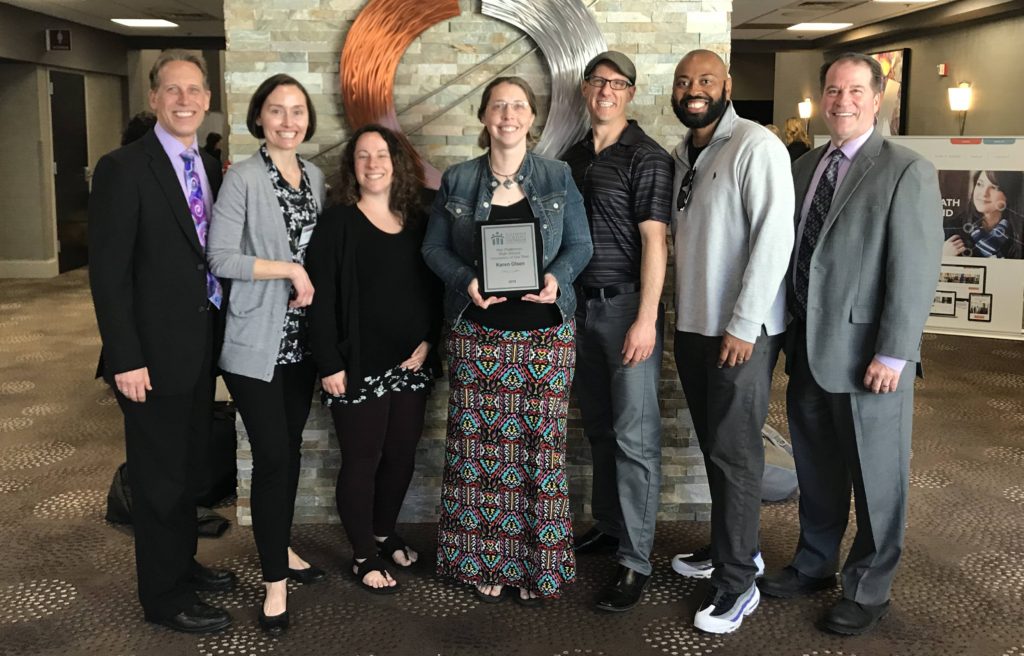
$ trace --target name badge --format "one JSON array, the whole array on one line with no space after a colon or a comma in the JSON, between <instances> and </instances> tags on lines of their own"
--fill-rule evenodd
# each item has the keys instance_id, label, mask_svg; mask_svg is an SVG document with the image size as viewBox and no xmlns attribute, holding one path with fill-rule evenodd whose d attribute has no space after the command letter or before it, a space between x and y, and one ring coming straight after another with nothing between
<instances>
[{"instance_id":1,"label":"name badge","mask_svg":"<svg viewBox=\"0 0 1024 656\"><path fill-rule=\"evenodd\" d=\"M299 240L299 246L302 247L306 246L309 243L316 225L307 225L302 229Z\"/></svg>"}]
</instances>

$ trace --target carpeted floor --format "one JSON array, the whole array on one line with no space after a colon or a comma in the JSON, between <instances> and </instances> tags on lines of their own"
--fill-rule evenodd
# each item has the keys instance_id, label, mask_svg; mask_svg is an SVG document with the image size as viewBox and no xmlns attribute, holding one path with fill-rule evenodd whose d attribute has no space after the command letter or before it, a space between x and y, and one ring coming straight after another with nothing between
<instances>
[{"instance_id":1,"label":"carpeted floor","mask_svg":"<svg viewBox=\"0 0 1024 656\"><path fill-rule=\"evenodd\" d=\"M433 578L430 566L400 577L405 590L392 598L364 594L342 570L350 551L337 526L297 526L294 540L308 559L331 570L328 582L307 587L291 584L292 631L280 641L263 637L255 624L256 610L262 595L251 529L234 526L221 539L201 541L200 560L237 570L243 584L233 593L208 595L211 602L231 609L236 624L223 634L201 637L184 636L144 623L136 601L131 533L104 522L105 495L115 468L124 459L120 413L108 389L92 379L98 344L84 270L43 281L0 281L0 654L177 655L317 654L399 656L520 654L541 656L724 655L1024 655L1024 342L925 335L925 381L918 381L908 539L894 594L894 609L873 634L855 639L819 633L812 623L839 596L836 590L789 602L767 598L736 634L716 637L694 631L691 621L705 588L674 574L669 565L672 554L706 542L707 524L663 522L658 528L654 577L643 604L627 614L610 615L593 611L590 603L615 566L606 556L583 557L579 564L580 579L561 599L538 609L480 604L467 588ZM796 502L765 506L762 517L763 549L769 568L784 566L794 547L797 530ZM769 423L785 430L784 374L776 375ZM434 525L405 526L406 538L429 552L434 544Z\"/></svg>"}]
</instances>

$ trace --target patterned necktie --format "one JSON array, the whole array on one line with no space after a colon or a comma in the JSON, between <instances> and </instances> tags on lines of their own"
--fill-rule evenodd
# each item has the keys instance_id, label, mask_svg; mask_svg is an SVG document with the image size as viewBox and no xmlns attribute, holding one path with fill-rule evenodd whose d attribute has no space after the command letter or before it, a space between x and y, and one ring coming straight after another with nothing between
<instances>
[{"instance_id":1,"label":"patterned necktie","mask_svg":"<svg viewBox=\"0 0 1024 656\"><path fill-rule=\"evenodd\" d=\"M839 167L845 155L839 148L831 153L825 170L816 188L807 214L797 255L795 278L795 290L796 302L792 308L794 315L799 319L805 322L809 279L810 262L826 217L829 212L835 190Z\"/></svg>"},{"instance_id":2,"label":"patterned necktie","mask_svg":"<svg viewBox=\"0 0 1024 656\"><path fill-rule=\"evenodd\" d=\"M188 193L187 195L189 209L195 225L199 242L205 253L206 242L209 223L207 218L200 177L195 165L195 157L191 151L185 151L180 154L184 161L184 170ZM215 276L207 270L207 278L206 282L208 299L215 307L220 308L222 300L222 291L220 283Z\"/></svg>"}]
</instances>

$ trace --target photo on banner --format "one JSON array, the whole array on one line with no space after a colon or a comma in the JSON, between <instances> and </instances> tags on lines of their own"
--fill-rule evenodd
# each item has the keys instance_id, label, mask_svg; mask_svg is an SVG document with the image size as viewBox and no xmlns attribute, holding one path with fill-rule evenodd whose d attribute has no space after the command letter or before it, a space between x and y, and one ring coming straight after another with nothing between
<instances>
[{"instance_id":1,"label":"photo on banner","mask_svg":"<svg viewBox=\"0 0 1024 656\"><path fill-rule=\"evenodd\" d=\"M962 170L940 170L938 174L944 209L944 224L945 241L943 254L962 257L987 258L1024 259L1024 171Z\"/></svg>"}]
</instances>

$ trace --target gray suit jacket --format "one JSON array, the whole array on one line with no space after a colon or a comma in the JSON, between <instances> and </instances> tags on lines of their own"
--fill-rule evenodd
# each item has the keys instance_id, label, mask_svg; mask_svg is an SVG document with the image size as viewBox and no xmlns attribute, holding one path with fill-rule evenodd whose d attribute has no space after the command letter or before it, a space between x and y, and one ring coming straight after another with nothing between
<instances>
[{"instance_id":1,"label":"gray suit jacket","mask_svg":"<svg viewBox=\"0 0 1024 656\"><path fill-rule=\"evenodd\" d=\"M291 287L289 279L253 280L254 259L292 261L292 255L283 214L261 155L255 154L229 168L214 208L208 236L207 253L210 269L216 276L232 280L227 310L224 343L218 365L225 371L267 381L272 379L280 344ZM324 177L320 169L308 161L302 160L320 210L323 210L325 190Z\"/></svg>"},{"instance_id":2,"label":"gray suit jacket","mask_svg":"<svg viewBox=\"0 0 1024 656\"><path fill-rule=\"evenodd\" d=\"M918 153L886 141L876 130L861 148L836 192L811 261L808 295L806 336L809 367L818 385L831 393L864 392L863 379L867 366L876 353L919 363L921 337L937 284L943 238L941 197L935 168ZM804 155L793 166L797 204L796 221L816 167L827 148L827 144ZM786 279L792 287L792 267Z\"/></svg>"}]
</instances>

